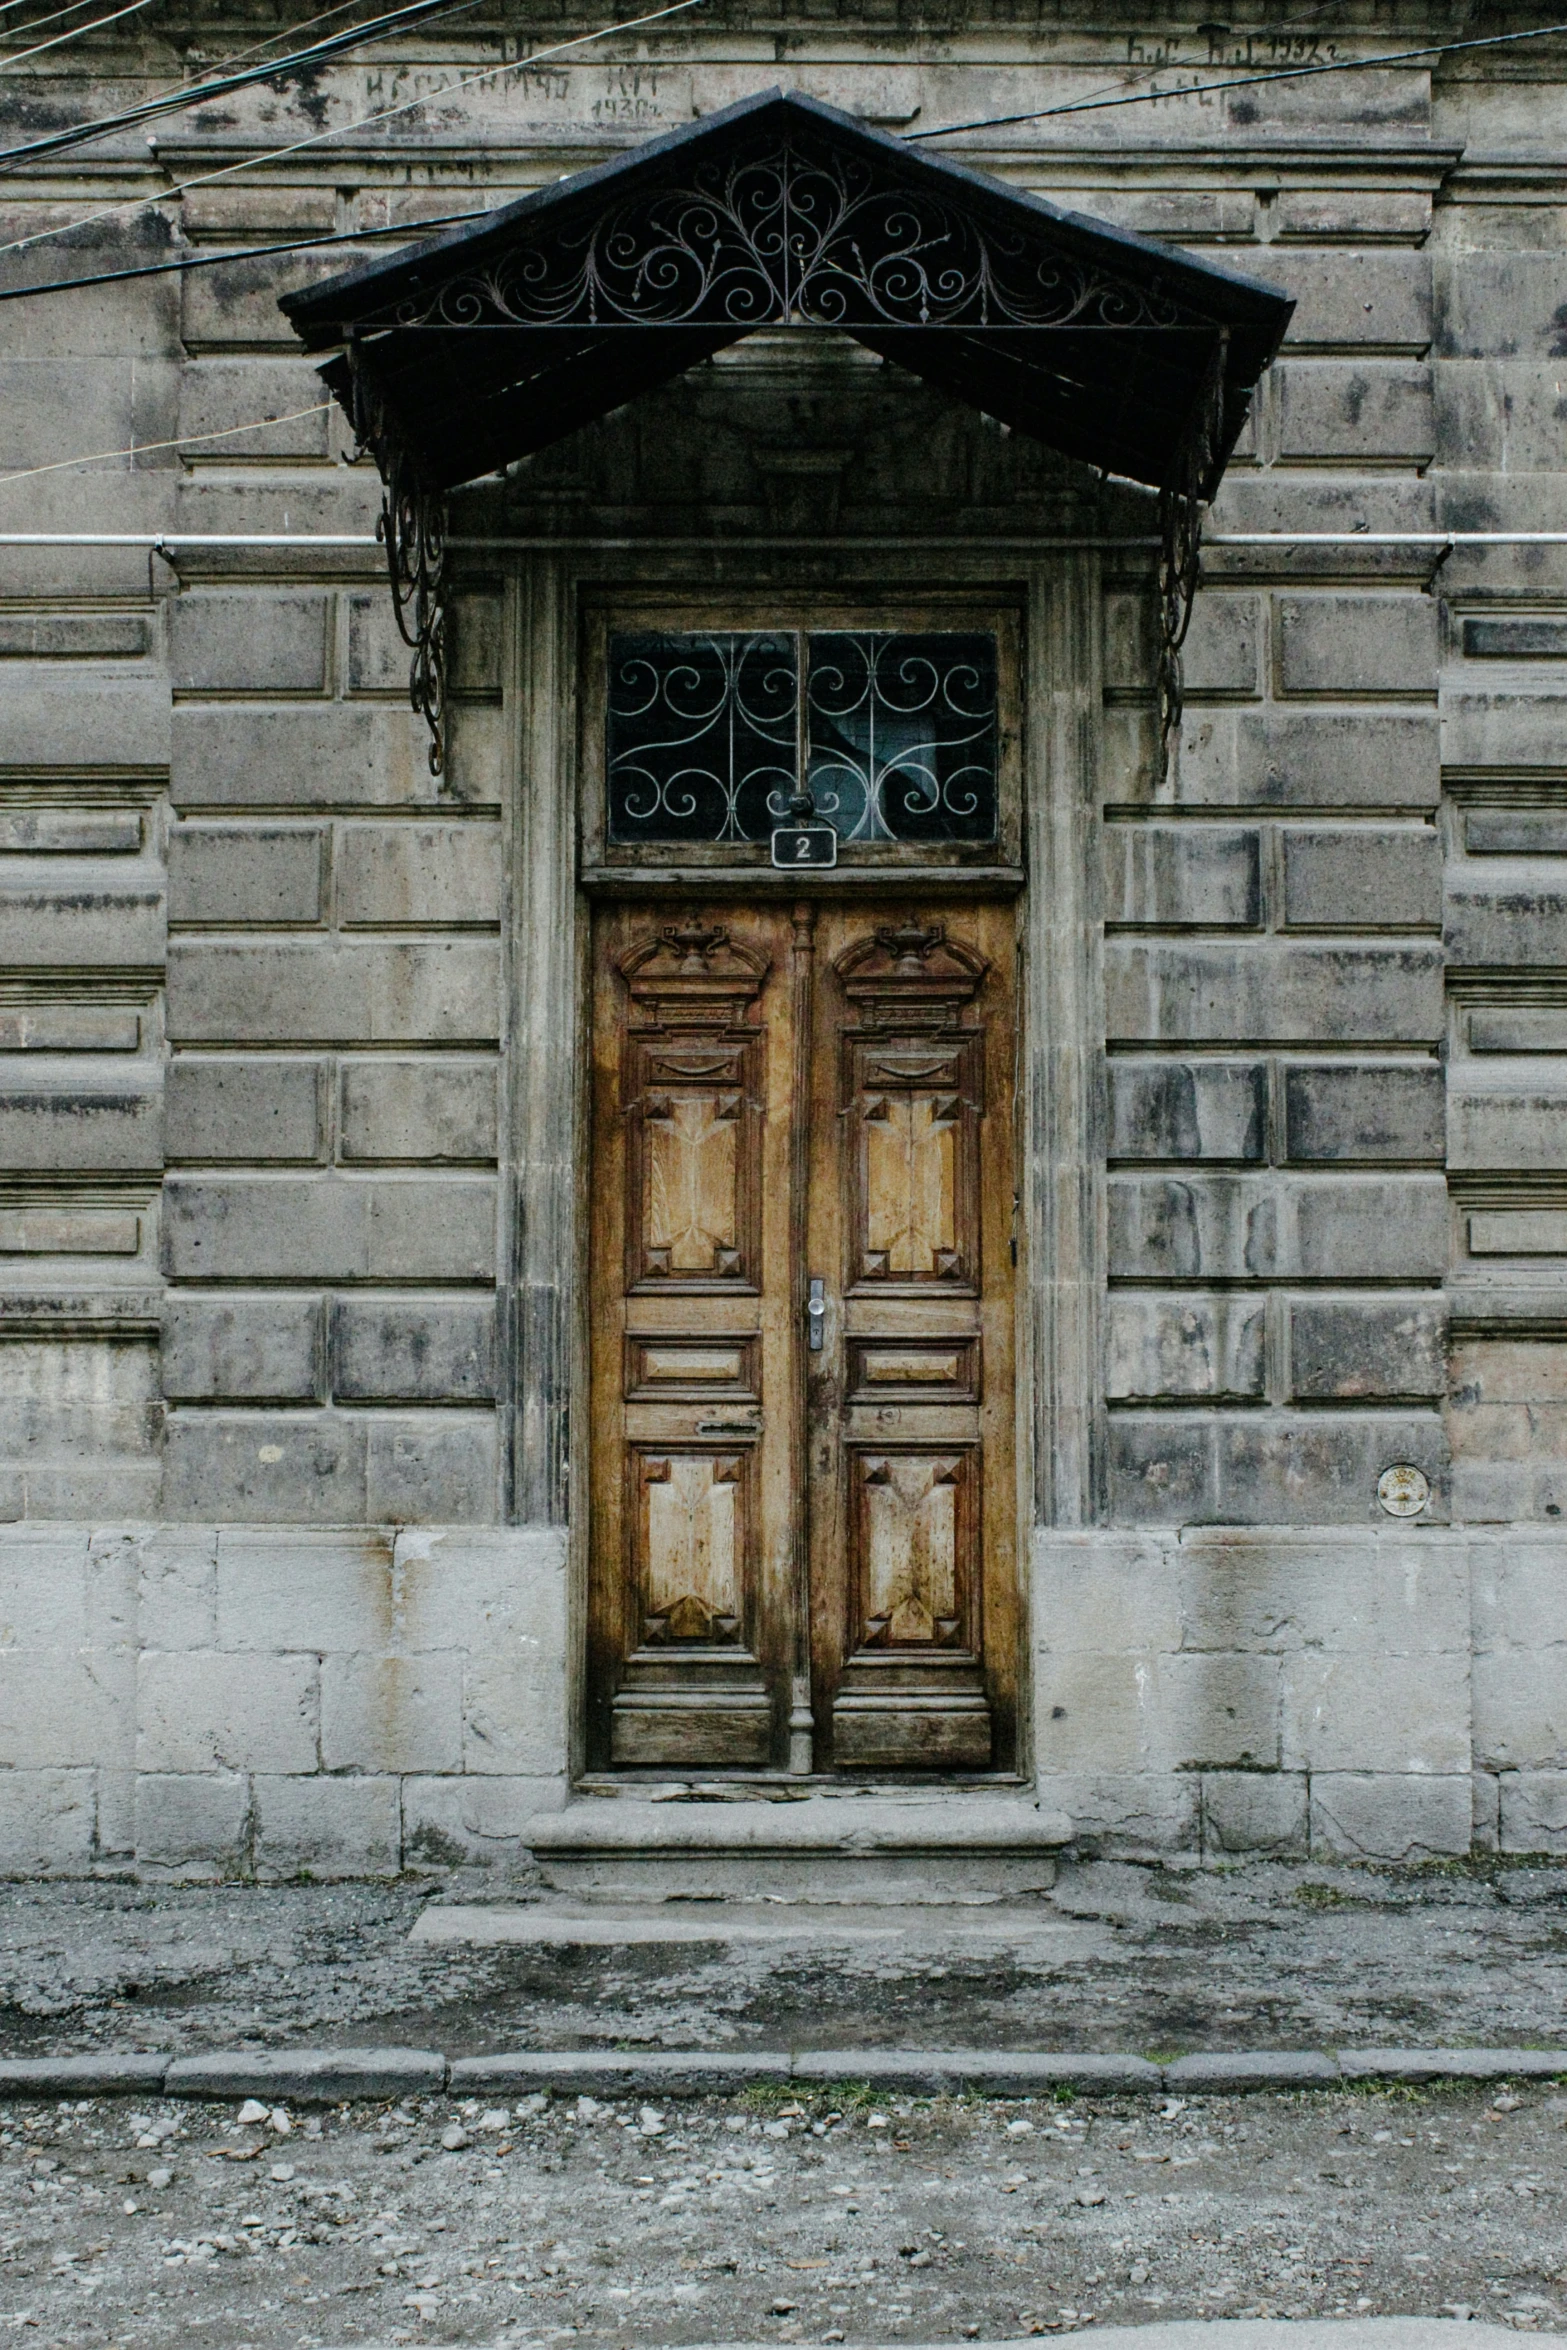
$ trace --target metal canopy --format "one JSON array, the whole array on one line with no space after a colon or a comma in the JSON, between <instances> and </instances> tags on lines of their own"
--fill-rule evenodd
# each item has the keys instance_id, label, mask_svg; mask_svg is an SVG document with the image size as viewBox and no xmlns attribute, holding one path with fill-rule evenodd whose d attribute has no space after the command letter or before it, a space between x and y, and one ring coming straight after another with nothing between
<instances>
[{"instance_id":1,"label":"metal canopy","mask_svg":"<svg viewBox=\"0 0 1567 2350\"><path fill-rule=\"evenodd\" d=\"M281 306L308 349L335 351L320 371L376 459L386 488L385 527L399 618L415 651L412 691L440 746L442 493L556 442L763 327L842 331L935 386L1062 453L1159 489L1163 527L1161 699L1167 735L1179 702L1178 648L1195 583L1198 504L1211 497L1294 306L1278 291L1070 212L898 140L815 101L772 89L462 226L282 299Z\"/></svg>"},{"instance_id":2,"label":"metal canopy","mask_svg":"<svg viewBox=\"0 0 1567 2350\"><path fill-rule=\"evenodd\" d=\"M401 253L284 297L281 306L309 349L348 343L433 487L452 488L559 439L760 328L795 323L840 329L973 406L1067 454L1156 487L1172 482L1222 340L1222 401L1197 494L1210 497L1247 414L1251 389L1277 349L1293 306L1284 294L1054 206L956 163L927 154L818 102L773 90L746 100ZM348 406L351 368L346 355L321 371Z\"/></svg>"}]
</instances>

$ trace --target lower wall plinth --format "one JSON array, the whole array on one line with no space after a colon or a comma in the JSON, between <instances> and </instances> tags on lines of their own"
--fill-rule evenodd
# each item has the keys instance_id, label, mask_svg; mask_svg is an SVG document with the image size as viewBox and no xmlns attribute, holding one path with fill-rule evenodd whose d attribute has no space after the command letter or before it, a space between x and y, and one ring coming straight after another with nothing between
<instances>
[{"instance_id":1,"label":"lower wall plinth","mask_svg":"<svg viewBox=\"0 0 1567 2350\"><path fill-rule=\"evenodd\" d=\"M525 1863L530 1820L568 1800L567 1537L558 1530L19 1525L0 1528L0 1873L21 1877L121 1869L213 1876L368 1876ZM1032 1737L1039 1800L1070 1815L1083 1848L1134 1858L1317 1857L1393 1864L1470 1853L1567 1854L1567 1538L1539 1528L1389 1528L1037 1532L1032 1548Z\"/></svg>"}]
</instances>

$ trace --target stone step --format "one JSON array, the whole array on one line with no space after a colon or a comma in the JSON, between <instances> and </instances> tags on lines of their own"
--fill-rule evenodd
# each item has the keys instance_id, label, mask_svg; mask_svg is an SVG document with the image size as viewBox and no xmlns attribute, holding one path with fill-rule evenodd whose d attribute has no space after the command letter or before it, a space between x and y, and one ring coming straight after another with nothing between
<instances>
[{"instance_id":1,"label":"stone step","mask_svg":"<svg viewBox=\"0 0 1567 2350\"><path fill-rule=\"evenodd\" d=\"M527 1839L546 1886L585 1897L623 1902L703 1898L896 1904L900 1906L1000 1900L1048 1891L1054 1881L1056 1854L1073 1838L1071 1820L1015 1794L936 1793L916 1795L811 1794L777 1798L586 1796L529 1823Z\"/></svg>"}]
</instances>

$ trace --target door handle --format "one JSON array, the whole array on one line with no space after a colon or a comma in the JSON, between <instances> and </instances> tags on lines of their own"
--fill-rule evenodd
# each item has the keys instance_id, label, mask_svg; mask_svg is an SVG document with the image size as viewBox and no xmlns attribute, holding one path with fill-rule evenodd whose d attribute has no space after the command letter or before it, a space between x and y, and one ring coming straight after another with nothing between
<instances>
[{"instance_id":1,"label":"door handle","mask_svg":"<svg viewBox=\"0 0 1567 2350\"><path fill-rule=\"evenodd\" d=\"M818 1352L823 1350L826 1312L824 1279L813 1277L809 1280L806 1310L809 1352Z\"/></svg>"}]
</instances>

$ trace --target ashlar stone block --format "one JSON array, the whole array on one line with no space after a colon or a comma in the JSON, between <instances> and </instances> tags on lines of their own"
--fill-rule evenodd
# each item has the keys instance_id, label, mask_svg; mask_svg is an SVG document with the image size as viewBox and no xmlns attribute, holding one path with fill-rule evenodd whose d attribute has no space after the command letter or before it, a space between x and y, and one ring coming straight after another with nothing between
<instances>
[{"instance_id":1,"label":"ashlar stone block","mask_svg":"<svg viewBox=\"0 0 1567 2350\"><path fill-rule=\"evenodd\" d=\"M1276 1189L1266 1178L1210 1175L1185 1177L1114 1176L1108 1186L1108 1260L1111 1277L1128 1279L1221 1280L1270 1277L1276 1269L1279 1219Z\"/></svg>"},{"instance_id":2,"label":"ashlar stone block","mask_svg":"<svg viewBox=\"0 0 1567 2350\"><path fill-rule=\"evenodd\" d=\"M1214 697L1254 698L1260 692L1264 629L1262 599L1253 592L1207 587L1197 594L1182 657L1183 686L1187 696L1199 699Z\"/></svg>"},{"instance_id":3,"label":"ashlar stone block","mask_svg":"<svg viewBox=\"0 0 1567 2350\"><path fill-rule=\"evenodd\" d=\"M1174 1537L1098 1530L1088 1533L1039 1528L1032 1541L1032 1616L1038 1647L1051 1653L1171 1652L1181 1645L1178 1545Z\"/></svg>"},{"instance_id":4,"label":"ashlar stone block","mask_svg":"<svg viewBox=\"0 0 1567 2350\"><path fill-rule=\"evenodd\" d=\"M1509 1771L1499 1781L1500 1848L1507 1853L1567 1853L1567 1771Z\"/></svg>"},{"instance_id":5,"label":"ashlar stone block","mask_svg":"<svg viewBox=\"0 0 1567 2350\"><path fill-rule=\"evenodd\" d=\"M495 946L489 939L441 938L407 941L264 939L235 944L186 937L175 941L168 956L168 1017L170 1037L187 1042L487 1043L499 1032L499 972Z\"/></svg>"},{"instance_id":6,"label":"ashlar stone block","mask_svg":"<svg viewBox=\"0 0 1567 2350\"><path fill-rule=\"evenodd\" d=\"M166 915L162 878L142 865L99 864L85 859L47 861L37 858L15 873L0 873L0 959L11 968L139 967L160 970L166 955Z\"/></svg>"},{"instance_id":7,"label":"ashlar stone block","mask_svg":"<svg viewBox=\"0 0 1567 2350\"><path fill-rule=\"evenodd\" d=\"M1452 1071L1447 1100L1447 1160L1454 1171L1500 1169L1557 1174L1567 1162L1567 1085L1500 1081L1483 1082L1459 1068Z\"/></svg>"},{"instance_id":8,"label":"ashlar stone block","mask_svg":"<svg viewBox=\"0 0 1567 2350\"><path fill-rule=\"evenodd\" d=\"M463 1659L454 1653L413 1656L356 1653L330 1656L323 1661L321 1683L321 1748L324 1769L391 1773L460 1771L463 1766Z\"/></svg>"},{"instance_id":9,"label":"ashlar stone block","mask_svg":"<svg viewBox=\"0 0 1567 2350\"><path fill-rule=\"evenodd\" d=\"M1171 942L1112 937L1105 942L1106 1025L1111 1039L1141 1042L1415 1043L1435 1039L1441 1034L1443 1007L1441 947L1345 946L1294 941L1257 941L1242 948L1194 939Z\"/></svg>"},{"instance_id":10,"label":"ashlar stone block","mask_svg":"<svg viewBox=\"0 0 1567 2350\"><path fill-rule=\"evenodd\" d=\"M180 371L179 432L188 443L213 448L204 436L228 432L236 425L258 426L229 445L248 460L325 458L334 429L347 437L346 419L339 427L333 411L319 406L322 388L310 358L270 359L249 356L241 358L206 357L189 360Z\"/></svg>"},{"instance_id":11,"label":"ashlar stone block","mask_svg":"<svg viewBox=\"0 0 1567 2350\"><path fill-rule=\"evenodd\" d=\"M1308 1783L1304 1774L1279 1771L1222 1770L1203 1774L1202 1809L1204 1846L1215 1851L1252 1854L1267 1853L1282 1858L1303 1857L1308 1845Z\"/></svg>"},{"instance_id":12,"label":"ashlar stone block","mask_svg":"<svg viewBox=\"0 0 1567 2350\"><path fill-rule=\"evenodd\" d=\"M173 1401L315 1401L321 1387L321 1301L317 1296L234 1295L170 1295L164 1306L161 1360L163 1393Z\"/></svg>"},{"instance_id":13,"label":"ashlar stone block","mask_svg":"<svg viewBox=\"0 0 1567 2350\"><path fill-rule=\"evenodd\" d=\"M1469 1852L1472 1832L1472 1800L1470 1774L1466 1769L1459 1773L1425 1776L1404 1773L1320 1772L1312 1774L1310 1845L1313 1856L1412 1862Z\"/></svg>"},{"instance_id":14,"label":"ashlar stone block","mask_svg":"<svg viewBox=\"0 0 1567 2350\"><path fill-rule=\"evenodd\" d=\"M41 1074L31 1082L13 1080L0 1094L0 1163L12 1174L65 1171L80 1177L96 1172L154 1171L163 1165L163 1090L153 1082L107 1082L93 1075L72 1079Z\"/></svg>"},{"instance_id":15,"label":"ashlar stone block","mask_svg":"<svg viewBox=\"0 0 1567 2350\"><path fill-rule=\"evenodd\" d=\"M1424 354L1432 339L1431 264L1426 253L1385 250L1318 250L1272 246L1261 258L1257 273L1295 297L1297 307L1288 332L1288 346L1355 351L1368 346Z\"/></svg>"},{"instance_id":16,"label":"ashlar stone block","mask_svg":"<svg viewBox=\"0 0 1567 2350\"><path fill-rule=\"evenodd\" d=\"M1447 1312L1440 1298L1415 1296L1398 1299L1295 1299L1289 1308L1291 1391L1302 1400L1373 1400L1444 1395L1447 1388Z\"/></svg>"},{"instance_id":17,"label":"ashlar stone block","mask_svg":"<svg viewBox=\"0 0 1567 2350\"><path fill-rule=\"evenodd\" d=\"M1476 1655L1473 1666L1474 1749L1476 1762L1491 1770L1567 1770L1567 1648L1559 1644L1536 1652L1509 1650Z\"/></svg>"},{"instance_id":18,"label":"ashlar stone block","mask_svg":"<svg viewBox=\"0 0 1567 2350\"><path fill-rule=\"evenodd\" d=\"M391 1539L376 1529L299 1532L280 1527L264 1531L224 1525L216 1530L216 1636L208 1645L236 1651L328 1653L392 1648L400 1639Z\"/></svg>"},{"instance_id":19,"label":"ashlar stone block","mask_svg":"<svg viewBox=\"0 0 1567 2350\"><path fill-rule=\"evenodd\" d=\"M35 1648L0 1651L0 1751L15 1768L93 1767L114 1752L121 1693L115 1653L109 1650Z\"/></svg>"},{"instance_id":20,"label":"ashlar stone block","mask_svg":"<svg viewBox=\"0 0 1567 2350\"><path fill-rule=\"evenodd\" d=\"M89 1769L11 1769L0 1772L0 1871L10 1878L87 1874L95 1851L95 1773Z\"/></svg>"},{"instance_id":21,"label":"ashlar stone block","mask_svg":"<svg viewBox=\"0 0 1567 2350\"><path fill-rule=\"evenodd\" d=\"M1537 865L1521 861L1490 865L1478 876L1449 868L1443 929L1451 965L1557 969L1567 960L1567 885L1549 880Z\"/></svg>"},{"instance_id":22,"label":"ashlar stone block","mask_svg":"<svg viewBox=\"0 0 1567 2350\"><path fill-rule=\"evenodd\" d=\"M340 829L337 847L337 913L343 927L450 926L491 926L500 919L501 845L499 826L477 820L464 824L346 825Z\"/></svg>"},{"instance_id":23,"label":"ashlar stone block","mask_svg":"<svg viewBox=\"0 0 1567 2350\"><path fill-rule=\"evenodd\" d=\"M163 1188L168 1271L175 1280L370 1280L492 1281L495 1273L495 1201L493 1183L475 1178L170 1176Z\"/></svg>"},{"instance_id":24,"label":"ashlar stone block","mask_svg":"<svg viewBox=\"0 0 1567 2350\"><path fill-rule=\"evenodd\" d=\"M365 1463L367 1432L362 1423L329 1413L294 1414L174 1409L166 1420L162 1508L168 1520L337 1525L365 1523Z\"/></svg>"},{"instance_id":25,"label":"ashlar stone block","mask_svg":"<svg viewBox=\"0 0 1567 2350\"><path fill-rule=\"evenodd\" d=\"M319 826L253 826L186 823L172 829L169 844L169 919L178 924L241 925L316 925L322 917L325 831Z\"/></svg>"},{"instance_id":26,"label":"ashlar stone block","mask_svg":"<svg viewBox=\"0 0 1567 2350\"><path fill-rule=\"evenodd\" d=\"M1286 1766L1324 1773L1466 1774L1470 1767L1469 1659L1460 1653L1413 1657L1301 1651L1283 1659L1284 1759Z\"/></svg>"},{"instance_id":27,"label":"ashlar stone block","mask_svg":"<svg viewBox=\"0 0 1567 2350\"><path fill-rule=\"evenodd\" d=\"M325 1063L308 1059L177 1054L166 1069L166 1138L168 1159L210 1164L309 1163L318 1160L322 1145Z\"/></svg>"},{"instance_id":28,"label":"ashlar stone block","mask_svg":"<svg viewBox=\"0 0 1567 2350\"><path fill-rule=\"evenodd\" d=\"M1439 929L1442 919L1442 848L1433 828L1425 825L1385 829L1358 824L1329 830L1285 828L1281 834L1284 870L1284 919L1294 929L1355 930Z\"/></svg>"},{"instance_id":29,"label":"ashlar stone block","mask_svg":"<svg viewBox=\"0 0 1567 2350\"><path fill-rule=\"evenodd\" d=\"M321 693L326 687L330 598L320 591L272 589L242 593L197 591L174 598L170 619L170 658L173 688L177 693Z\"/></svg>"},{"instance_id":30,"label":"ashlar stone block","mask_svg":"<svg viewBox=\"0 0 1567 2350\"><path fill-rule=\"evenodd\" d=\"M172 1655L144 1651L139 1659L137 1760L140 1770L157 1773L203 1773L254 1770L283 1773L313 1771L319 1767L319 1678L315 1657L188 1651Z\"/></svg>"},{"instance_id":31,"label":"ashlar stone block","mask_svg":"<svg viewBox=\"0 0 1567 2350\"><path fill-rule=\"evenodd\" d=\"M1428 464L1437 446L1431 369L1426 365L1359 360L1352 363L1292 360L1276 368L1279 452L1282 461Z\"/></svg>"},{"instance_id":32,"label":"ashlar stone block","mask_svg":"<svg viewBox=\"0 0 1567 2350\"><path fill-rule=\"evenodd\" d=\"M1268 1071L1262 1062L1117 1058L1108 1061L1109 1157L1124 1161L1217 1160L1252 1163L1265 1157Z\"/></svg>"},{"instance_id":33,"label":"ashlar stone block","mask_svg":"<svg viewBox=\"0 0 1567 2350\"><path fill-rule=\"evenodd\" d=\"M1375 595L1334 594L1282 595L1274 598L1278 687L1282 694L1346 697L1356 695L1435 694L1440 653L1437 606L1431 597L1388 592Z\"/></svg>"},{"instance_id":34,"label":"ashlar stone block","mask_svg":"<svg viewBox=\"0 0 1567 2350\"><path fill-rule=\"evenodd\" d=\"M344 1161L352 1164L401 1162L493 1163L497 1147L497 1070L494 1060L472 1061L449 1058L409 1059L382 1056L342 1062L339 1146Z\"/></svg>"},{"instance_id":35,"label":"ashlar stone block","mask_svg":"<svg viewBox=\"0 0 1567 2350\"><path fill-rule=\"evenodd\" d=\"M498 1439L494 1412L449 1412L422 1416L377 1414L367 1427L366 1514L375 1522L403 1525L490 1523L496 1518L498 1499Z\"/></svg>"},{"instance_id":36,"label":"ashlar stone block","mask_svg":"<svg viewBox=\"0 0 1567 2350\"><path fill-rule=\"evenodd\" d=\"M1436 1280L1447 1270L1449 1247L1449 1207L1445 1179L1437 1173L1386 1180L1363 1176L1306 1178L1284 1187L1281 1196L1281 1230L1287 1243L1280 1251L1280 1271L1288 1277L1327 1279Z\"/></svg>"},{"instance_id":37,"label":"ashlar stone block","mask_svg":"<svg viewBox=\"0 0 1567 2350\"><path fill-rule=\"evenodd\" d=\"M298 705L257 703L240 714L233 706L191 702L174 706L172 729L171 798L178 809L242 810L247 807L395 806L430 802L437 788L428 771L424 725L411 710L323 702Z\"/></svg>"},{"instance_id":38,"label":"ashlar stone block","mask_svg":"<svg viewBox=\"0 0 1567 2350\"><path fill-rule=\"evenodd\" d=\"M1266 705L1259 709L1195 707L1183 722L1178 785L1181 801L1193 806L1421 810L1437 806L1441 790L1438 713L1424 708L1383 709Z\"/></svg>"},{"instance_id":39,"label":"ashlar stone block","mask_svg":"<svg viewBox=\"0 0 1567 2350\"><path fill-rule=\"evenodd\" d=\"M1165 1397L1255 1397L1263 1394L1265 1311L1261 1299L1151 1295L1145 1292L1119 1292L1108 1300L1106 1394L1112 1400L1154 1400Z\"/></svg>"},{"instance_id":40,"label":"ashlar stone block","mask_svg":"<svg viewBox=\"0 0 1567 2350\"><path fill-rule=\"evenodd\" d=\"M1256 928L1260 919L1259 837L1254 830L1225 830L1210 825L1114 824L1105 830L1106 920L1129 927Z\"/></svg>"},{"instance_id":41,"label":"ashlar stone block","mask_svg":"<svg viewBox=\"0 0 1567 2350\"><path fill-rule=\"evenodd\" d=\"M1173 1527L1212 1521L1218 1512L1216 1430L1214 1420L1188 1412L1117 1412L1110 1414L1106 1438L1110 1515L1117 1526Z\"/></svg>"},{"instance_id":42,"label":"ashlar stone block","mask_svg":"<svg viewBox=\"0 0 1567 2350\"><path fill-rule=\"evenodd\" d=\"M210 1874L242 1871L249 1862L252 1804L249 1779L240 1774L143 1772L137 1779L135 1802L136 1857L140 1866Z\"/></svg>"},{"instance_id":43,"label":"ashlar stone block","mask_svg":"<svg viewBox=\"0 0 1567 2350\"><path fill-rule=\"evenodd\" d=\"M1218 1502L1208 1516L1224 1524L1296 1526L1374 1523L1380 1517L1375 1490L1382 1469L1393 1462L1411 1462L1426 1474L1433 1490L1428 1515L1433 1522L1445 1518L1448 1504L1447 1446L1437 1413L1375 1416L1338 1410L1324 1414L1297 1410L1287 1413L1231 1413L1217 1421Z\"/></svg>"},{"instance_id":44,"label":"ashlar stone block","mask_svg":"<svg viewBox=\"0 0 1567 2350\"><path fill-rule=\"evenodd\" d=\"M337 1299L332 1308L331 1353L333 1391L339 1400L471 1402L493 1400L496 1393L494 1304L490 1298L440 1299L418 1294Z\"/></svg>"},{"instance_id":45,"label":"ashlar stone block","mask_svg":"<svg viewBox=\"0 0 1567 2350\"><path fill-rule=\"evenodd\" d=\"M395 1777L322 1773L295 1777L258 1776L254 1782L254 1865L259 1878L281 1879L305 1876L315 1879L396 1876L401 1864L401 1813L399 1784Z\"/></svg>"},{"instance_id":46,"label":"ashlar stone block","mask_svg":"<svg viewBox=\"0 0 1567 2350\"><path fill-rule=\"evenodd\" d=\"M1433 1064L1369 1066L1351 1064L1297 1065L1284 1071L1286 1149L1292 1161L1441 1164L1444 1154L1444 1091L1442 1070Z\"/></svg>"}]
</instances>

